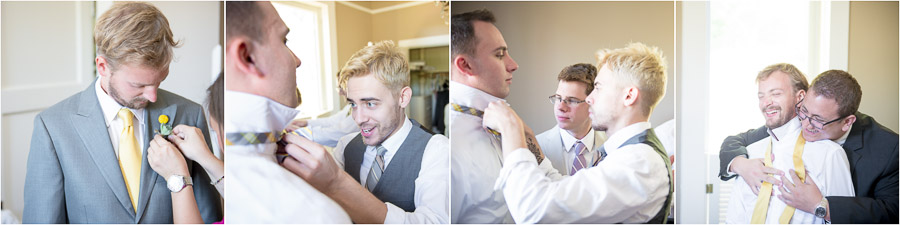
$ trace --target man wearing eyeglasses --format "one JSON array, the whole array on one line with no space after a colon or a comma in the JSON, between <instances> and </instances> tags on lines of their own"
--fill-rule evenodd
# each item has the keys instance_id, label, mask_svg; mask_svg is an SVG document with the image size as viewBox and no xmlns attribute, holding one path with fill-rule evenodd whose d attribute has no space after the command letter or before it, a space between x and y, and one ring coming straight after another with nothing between
<instances>
[{"instance_id":1,"label":"man wearing eyeglasses","mask_svg":"<svg viewBox=\"0 0 900 225\"><path fill-rule=\"evenodd\" d=\"M554 168L562 174L571 175L580 170L592 167L598 162L603 155L598 149L606 139L606 134L602 131L594 131L591 125L589 106L585 101L588 95L593 89L592 83L597 74L597 68L590 64L580 63L565 67L558 75L558 86L555 94L548 97L553 105L555 118L557 122L556 126L536 136L546 158L550 160Z\"/></svg>"},{"instance_id":2,"label":"man wearing eyeglasses","mask_svg":"<svg viewBox=\"0 0 900 225\"><path fill-rule=\"evenodd\" d=\"M867 115L857 111L861 100L862 93L859 84L849 73L839 70L830 70L822 73L813 80L806 99L799 104L798 115L802 122L803 135L808 141L833 140L842 146L848 158L856 197L845 197L829 195L818 191L818 186L814 181L786 187L789 193L778 196L790 205L801 210L819 215L834 223L898 223L898 134L886 128ZM757 129L731 137L724 142L721 156L733 158L736 164L745 142L758 140L766 137L766 133L762 133Z\"/></svg>"},{"instance_id":3,"label":"man wearing eyeglasses","mask_svg":"<svg viewBox=\"0 0 900 225\"><path fill-rule=\"evenodd\" d=\"M789 206L790 199L778 198L792 191L796 192L795 186L808 183L821 183L814 191L833 196L854 196L848 161L846 155L838 144L829 140L807 140L805 135L801 135L801 124L808 125L797 117L797 110L806 95L808 87L805 76L793 65L782 63L769 66L757 75L759 107L766 121L766 126L769 137L763 138L747 146L745 156L737 157L733 163L743 160L754 163L760 163L780 176L764 176L758 180L743 176L744 182L735 182L729 203L726 220L727 223L825 223L827 218L803 209L799 209ZM734 167L731 171L743 171Z\"/></svg>"}]
</instances>

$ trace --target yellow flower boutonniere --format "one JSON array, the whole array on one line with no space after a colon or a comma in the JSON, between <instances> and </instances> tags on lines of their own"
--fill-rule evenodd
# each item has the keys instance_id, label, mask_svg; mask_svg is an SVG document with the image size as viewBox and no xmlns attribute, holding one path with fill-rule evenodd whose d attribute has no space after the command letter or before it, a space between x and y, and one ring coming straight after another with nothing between
<instances>
[{"instance_id":1,"label":"yellow flower boutonniere","mask_svg":"<svg viewBox=\"0 0 900 225\"><path fill-rule=\"evenodd\" d=\"M160 127L159 134L163 135L164 136L170 135L172 132L172 126L166 123L170 122L169 121L169 117L166 115L160 115L158 118L158 122L160 123Z\"/></svg>"}]
</instances>

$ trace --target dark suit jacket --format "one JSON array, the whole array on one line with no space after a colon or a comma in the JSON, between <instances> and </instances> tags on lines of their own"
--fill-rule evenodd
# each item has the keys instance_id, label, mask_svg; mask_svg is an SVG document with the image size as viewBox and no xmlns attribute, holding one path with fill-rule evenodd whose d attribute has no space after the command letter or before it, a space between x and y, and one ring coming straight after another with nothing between
<instances>
[{"instance_id":1,"label":"dark suit jacket","mask_svg":"<svg viewBox=\"0 0 900 225\"><path fill-rule=\"evenodd\" d=\"M898 134L879 124L874 119L863 113L856 112L857 117L843 146L848 159L855 191L857 197L828 197L832 223L898 223L898 185L898 140ZM720 178L725 181L734 177L726 174L728 165L734 157L741 155L747 155L745 146L762 139L768 136L765 126L724 139L720 153Z\"/></svg>"},{"instance_id":2,"label":"dark suit jacket","mask_svg":"<svg viewBox=\"0 0 900 225\"><path fill-rule=\"evenodd\" d=\"M183 124L203 128L207 127L202 107L196 103L160 88L157 93L157 101L146 106L144 117L145 127L143 139L141 177L138 206L133 208L126 188L116 154L113 149L93 84L86 89L52 106L36 116L28 159L25 184L23 223L107 223L118 224L141 223L173 223L171 195L165 179L161 177L148 165L146 150L153 135L154 128L159 130L158 115L168 115L172 125ZM210 182L209 178L199 163L187 160L193 183L194 196L204 222L208 224L222 219L222 208L219 195ZM208 131L202 129L208 144Z\"/></svg>"}]
</instances>

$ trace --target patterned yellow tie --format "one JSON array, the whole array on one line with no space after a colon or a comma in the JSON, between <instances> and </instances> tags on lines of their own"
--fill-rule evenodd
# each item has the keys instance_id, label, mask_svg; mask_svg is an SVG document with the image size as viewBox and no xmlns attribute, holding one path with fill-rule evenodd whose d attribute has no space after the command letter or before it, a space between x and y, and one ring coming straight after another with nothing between
<instances>
[{"instance_id":1,"label":"patterned yellow tie","mask_svg":"<svg viewBox=\"0 0 900 225\"><path fill-rule=\"evenodd\" d=\"M140 181L142 154L134 134L133 117L132 112L126 108L121 108L118 113L118 117L123 121L124 128L119 138L119 162L129 196L134 210L136 210L140 189Z\"/></svg>"},{"instance_id":2,"label":"patterned yellow tie","mask_svg":"<svg viewBox=\"0 0 900 225\"><path fill-rule=\"evenodd\" d=\"M751 224L761 224L765 223L770 199L773 189L773 184L764 181L760 189L751 219ZM801 134L798 138L793 153L793 159L795 170L803 183L805 180L805 168L802 161L802 155L806 141ZM779 223L784 224L789 223L795 209L791 206L787 206L779 219ZM772 167L772 145L771 138L764 157L764 165L767 167ZM788 173L786 176L790 176Z\"/></svg>"},{"instance_id":3,"label":"patterned yellow tie","mask_svg":"<svg viewBox=\"0 0 900 225\"><path fill-rule=\"evenodd\" d=\"M802 134L800 134L795 145L795 150L793 155L794 169L800 179L800 183L805 183L806 174L805 167L802 160L802 155L804 147L806 141ZM778 221L782 224L789 224L796 208L790 206L786 206L786 207ZM788 173L786 176L790 176Z\"/></svg>"}]
</instances>

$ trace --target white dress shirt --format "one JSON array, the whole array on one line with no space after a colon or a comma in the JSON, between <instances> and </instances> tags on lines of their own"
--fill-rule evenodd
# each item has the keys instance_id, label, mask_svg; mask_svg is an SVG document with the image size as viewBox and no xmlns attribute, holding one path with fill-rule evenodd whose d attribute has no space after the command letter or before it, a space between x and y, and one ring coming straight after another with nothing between
<instances>
[{"instance_id":1,"label":"white dress shirt","mask_svg":"<svg viewBox=\"0 0 900 225\"><path fill-rule=\"evenodd\" d=\"M428 224L449 223L449 186L448 182L449 172L449 139L442 135L433 135L428 142L423 153L420 170L415 182L414 203L417 209L413 212L406 212L401 208L389 202L385 202L388 210L385 219L384 224ZM383 141L382 146L387 150L384 156L384 166L386 170L412 128L412 122L407 118L403 118L403 124L397 132ZM377 152L375 146L367 146L359 172L361 185L365 188L367 181L367 176ZM342 137L334 150L333 155L340 167L344 169L344 150L351 140L360 133L356 132Z\"/></svg>"},{"instance_id":2,"label":"white dress shirt","mask_svg":"<svg viewBox=\"0 0 900 225\"><path fill-rule=\"evenodd\" d=\"M124 121L118 117L118 113L121 108L125 108L116 101L101 88L100 78L95 83L95 90L106 124L111 142L117 158L119 157L118 145L120 136L124 128ZM139 147L142 151L141 155L145 155L144 147L144 132L146 128L145 121L146 115L144 109L128 109L132 111L133 116L132 120L133 126L133 131Z\"/></svg>"},{"instance_id":3,"label":"white dress shirt","mask_svg":"<svg viewBox=\"0 0 900 225\"><path fill-rule=\"evenodd\" d=\"M304 180L279 165L274 154L277 147L276 143L248 145L231 145L226 147L228 161L224 171L228 175L226 209L228 223L286 223L290 224L303 223L351 223L350 218L337 203L318 191ZM225 91L225 120L224 125L226 133L245 132L280 132L296 116L297 111L264 97L240 92Z\"/></svg>"},{"instance_id":4,"label":"white dress shirt","mask_svg":"<svg viewBox=\"0 0 900 225\"><path fill-rule=\"evenodd\" d=\"M492 188L498 177L503 165L501 147L499 142L483 128L482 119L473 115L452 111L450 115L451 121L450 129L451 143L451 223L513 223L503 192ZM450 81L450 102L474 108L483 111L489 103L500 99L484 92L457 82ZM536 173L556 179L563 177L553 167L549 160L544 160L537 168ZM526 150L527 155L534 160L534 156Z\"/></svg>"},{"instance_id":5,"label":"white dress shirt","mask_svg":"<svg viewBox=\"0 0 900 225\"><path fill-rule=\"evenodd\" d=\"M649 221L662 209L669 190L669 172L661 156L651 146L641 143L618 147L636 135L650 128L649 122L640 122L628 126L613 134L603 145L607 153L606 158L596 166L582 170L571 176L555 181L544 175L527 149L518 149L508 154L495 188L502 188L512 215L518 223L643 223Z\"/></svg>"},{"instance_id":6,"label":"white dress shirt","mask_svg":"<svg viewBox=\"0 0 900 225\"><path fill-rule=\"evenodd\" d=\"M343 136L359 131L359 127L350 115L350 107L348 104L338 112L328 117L308 120L307 126L312 132L312 140L317 143L334 148Z\"/></svg>"},{"instance_id":7,"label":"white dress shirt","mask_svg":"<svg viewBox=\"0 0 900 225\"><path fill-rule=\"evenodd\" d=\"M566 168L568 169L565 171L560 171L561 174L568 174L573 169L574 165L574 161L577 156L574 147L578 140L584 144L585 148L583 151L588 151L584 153L585 160L589 163L583 168L588 168L594 165L594 157L599 157L599 153L594 153L599 150L593 147L595 137L593 128L590 128L589 132L582 139L578 139L571 134L567 131L559 127L559 132L565 148L566 153L564 162L568 162Z\"/></svg>"},{"instance_id":8,"label":"white dress shirt","mask_svg":"<svg viewBox=\"0 0 900 225\"><path fill-rule=\"evenodd\" d=\"M841 146L830 140L822 140L814 142L805 142L802 158L804 167L808 172L807 176L814 180L823 196L854 196L854 189L850 174L849 165L846 155ZM773 158L772 167L782 171L789 177L789 170L794 168L793 158L794 148L798 137L801 133L800 121L795 118L786 124L775 129L769 130L770 136L747 146L749 158L763 158L771 140ZM726 223L750 223L757 197L752 191L747 183L740 179L733 179L734 185L730 198L726 219ZM777 197L781 193L778 187L774 185L773 190L774 195L770 199L765 223L772 224L777 224L780 217L787 205ZM824 223L824 219L796 208L790 223L799 224ZM776 177L779 181L782 177Z\"/></svg>"}]
</instances>

